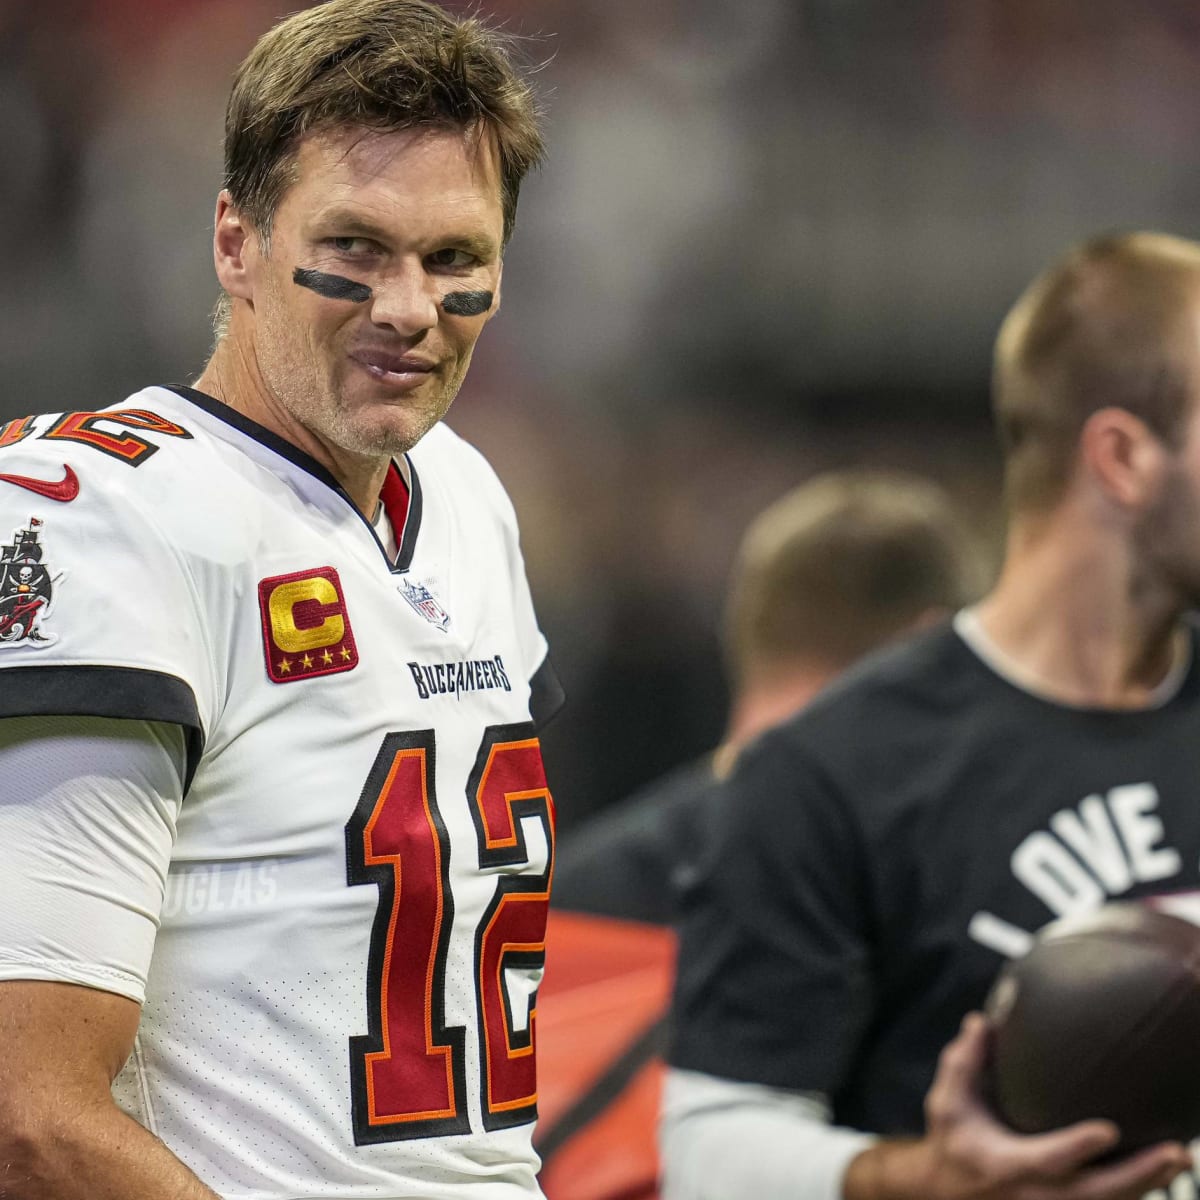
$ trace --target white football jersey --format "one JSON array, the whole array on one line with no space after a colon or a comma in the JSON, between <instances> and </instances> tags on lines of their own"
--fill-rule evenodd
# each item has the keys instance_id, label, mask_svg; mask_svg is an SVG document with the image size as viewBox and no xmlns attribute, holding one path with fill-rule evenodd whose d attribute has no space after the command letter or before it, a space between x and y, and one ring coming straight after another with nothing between
<instances>
[{"instance_id":1,"label":"white football jersey","mask_svg":"<svg viewBox=\"0 0 1200 1200\"><path fill-rule=\"evenodd\" d=\"M188 730L188 772L149 962L113 967L101 929L86 931L96 958L25 970L13 948L0 946L0 978L70 978L144 1001L136 1049L113 1088L118 1101L223 1197L250 1200L321 1197L522 1200L540 1196L530 1136L536 1109L536 991L542 971L554 817L534 727L561 699L532 610L510 501L482 456L440 424L394 467L383 497L394 520L398 554L391 562L373 529L328 472L286 442L191 389L150 388L103 412L34 417L0 426L0 715L79 714L172 722Z\"/></svg>"}]
</instances>

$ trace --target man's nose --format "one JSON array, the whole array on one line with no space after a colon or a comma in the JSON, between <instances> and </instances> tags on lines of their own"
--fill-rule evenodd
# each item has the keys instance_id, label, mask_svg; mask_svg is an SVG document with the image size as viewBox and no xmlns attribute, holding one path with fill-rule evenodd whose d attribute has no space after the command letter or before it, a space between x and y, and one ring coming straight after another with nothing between
<instances>
[{"instance_id":1,"label":"man's nose","mask_svg":"<svg viewBox=\"0 0 1200 1200\"><path fill-rule=\"evenodd\" d=\"M439 297L436 282L419 263L405 263L401 268L389 274L388 278L375 287L371 305L371 319L376 324L390 326L403 336L414 336L434 327L439 319L438 303Z\"/></svg>"}]
</instances>

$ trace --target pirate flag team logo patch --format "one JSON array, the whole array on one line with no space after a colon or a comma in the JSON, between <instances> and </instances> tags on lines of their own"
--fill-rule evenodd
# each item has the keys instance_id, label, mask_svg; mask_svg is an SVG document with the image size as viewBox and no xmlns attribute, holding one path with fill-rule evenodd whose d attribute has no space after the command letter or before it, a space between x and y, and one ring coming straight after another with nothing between
<instances>
[{"instance_id":1,"label":"pirate flag team logo patch","mask_svg":"<svg viewBox=\"0 0 1200 1200\"><path fill-rule=\"evenodd\" d=\"M62 570L52 577L43 559L43 549L39 539L42 521L31 517L28 528L15 530L12 544L0 545L0 648L16 645L39 647L51 645L57 640L56 635L42 632L41 623L50 613L54 586L63 576Z\"/></svg>"}]
</instances>

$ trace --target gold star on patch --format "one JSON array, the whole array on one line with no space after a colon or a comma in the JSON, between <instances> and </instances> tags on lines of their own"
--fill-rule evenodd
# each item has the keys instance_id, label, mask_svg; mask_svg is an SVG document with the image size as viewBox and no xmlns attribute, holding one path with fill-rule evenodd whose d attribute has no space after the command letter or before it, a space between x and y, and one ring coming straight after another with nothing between
<instances>
[{"instance_id":1,"label":"gold star on patch","mask_svg":"<svg viewBox=\"0 0 1200 1200\"><path fill-rule=\"evenodd\" d=\"M350 651L346 647L342 647L340 651L341 658L345 661L349 661L351 657Z\"/></svg>"},{"instance_id":2,"label":"gold star on patch","mask_svg":"<svg viewBox=\"0 0 1200 1200\"><path fill-rule=\"evenodd\" d=\"M331 665L333 661L333 657L329 650L325 650L321 656L322 662L326 665Z\"/></svg>"},{"instance_id":3,"label":"gold star on patch","mask_svg":"<svg viewBox=\"0 0 1200 1200\"><path fill-rule=\"evenodd\" d=\"M278 664L278 670L282 673L290 673L292 665L291 660L284 658Z\"/></svg>"},{"instance_id":4,"label":"gold star on patch","mask_svg":"<svg viewBox=\"0 0 1200 1200\"><path fill-rule=\"evenodd\" d=\"M310 669L313 665L313 661L310 655L306 653L301 659L304 669Z\"/></svg>"}]
</instances>

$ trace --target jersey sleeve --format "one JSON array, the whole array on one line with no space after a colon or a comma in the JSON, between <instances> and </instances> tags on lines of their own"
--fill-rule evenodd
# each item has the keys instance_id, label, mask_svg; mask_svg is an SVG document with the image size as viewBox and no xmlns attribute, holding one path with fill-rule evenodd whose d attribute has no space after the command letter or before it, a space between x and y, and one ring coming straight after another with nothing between
<instances>
[{"instance_id":1,"label":"jersey sleeve","mask_svg":"<svg viewBox=\"0 0 1200 1200\"><path fill-rule=\"evenodd\" d=\"M4 913L0 952L0 980L38 980L76 984L113 992L142 1003L183 791L184 737L178 725L74 717L0 718L0 776L6 781L0 812L0 911Z\"/></svg>"},{"instance_id":2,"label":"jersey sleeve","mask_svg":"<svg viewBox=\"0 0 1200 1200\"><path fill-rule=\"evenodd\" d=\"M189 756L193 763L205 730L218 708L216 674L206 620L187 566L159 519L129 486L87 463L79 466L77 495L67 501L46 499L20 486L0 485L0 716L81 715L164 721L182 726L189 735ZM6 454L3 468L29 479L63 474L63 466Z\"/></svg>"},{"instance_id":3,"label":"jersey sleeve","mask_svg":"<svg viewBox=\"0 0 1200 1200\"><path fill-rule=\"evenodd\" d=\"M874 1010L867 890L860 838L835 788L786 727L769 734L743 754L733 775L711 798L711 834L696 877L684 896L671 1063L677 1067L722 1078L836 1096L848 1077Z\"/></svg>"}]
</instances>

